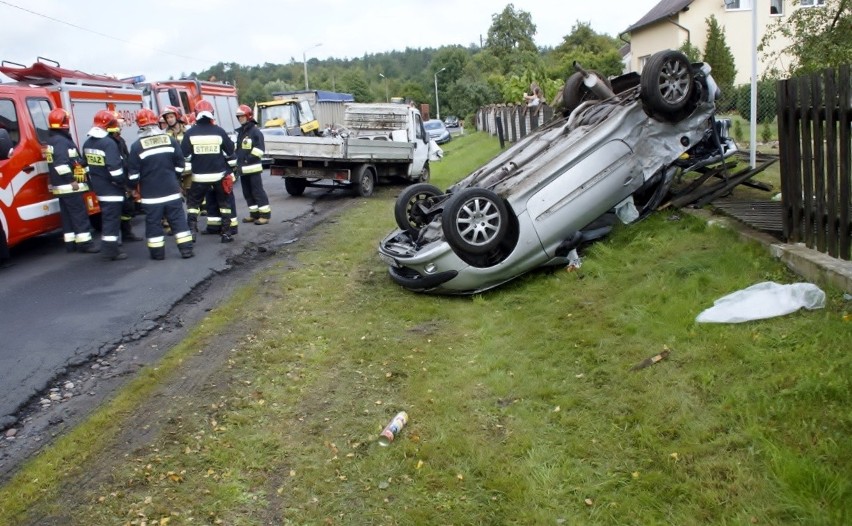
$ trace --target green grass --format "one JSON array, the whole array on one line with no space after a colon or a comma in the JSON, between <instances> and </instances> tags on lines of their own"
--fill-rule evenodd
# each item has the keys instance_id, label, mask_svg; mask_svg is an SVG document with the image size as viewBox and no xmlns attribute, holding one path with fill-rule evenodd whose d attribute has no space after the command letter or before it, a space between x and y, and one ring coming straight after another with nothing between
<instances>
[{"instance_id":1,"label":"green grass","mask_svg":"<svg viewBox=\"0 0 852 526\"><path fill-rule=\"evenodd\" d=\"M462 299L412 294L392 284L375 253L377 241L393 227L393 188L348 210L346 220L325 224L294 263L280 263L211 315L190 339L166 357L161 373L137 380L118 400L25 467L19 476L0 490L0 524L52 523L83 524L242 524L847 524L852 519L850 377L851 305L829 288L826 309L738 325L696 325L694 317L723 295L761 281L799 281L760 247L741 243L732 232L660 213L593 246L575 273L559 269L531 273L486 294ZM135 422L132 399L145 411L154 387L140 388L182 374L179 363L232 324L237 315L245 330L217 376L158 407L160 429L151 442L126 452L112 437ZM446 160L433 166L433 181L443 188L497 153L496 140L474 133L446 144ZM382 428L398 410L406 410L412 420L387 449L374 442ZM632 373L631 366L668 348L669 359Z\"/></svg>"}]
</instances>

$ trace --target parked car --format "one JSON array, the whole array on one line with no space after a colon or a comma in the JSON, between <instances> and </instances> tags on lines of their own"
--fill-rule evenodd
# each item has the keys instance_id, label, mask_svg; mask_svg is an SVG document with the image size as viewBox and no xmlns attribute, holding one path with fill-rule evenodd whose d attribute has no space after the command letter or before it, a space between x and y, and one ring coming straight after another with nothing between
<instances>
[{"instance_id":1,"label":"parked car","mask_svg":"<svg viewBox=\"0 0 852 526\"><path fill-rule=\"evenodd\" d=\"M458 117L454 116L449 116L445 118L444 123L447 128L458 127L459 125L459 121Z\"/></svg>"},{"instance_id":2,"label":"parked car","mask_svg":"<svg viewBox=\"0 0 852 526\"><path fill-rule=\"evenodd\" d=\"M391 278L398 284L413 291L453 294L471 294L493 288L539 266L568 265L574 250L609 233L617 222L632 223L645 217L661 204L675 175L720 162L738 149L727 135L727 123L715 120L715 102L720 95L707 64L691 64L683 53L669 50L651 56L640 77L636 72L608 81L581 68L565 82L562 113L445 191L425 182L407 187L396 200L394 213L398 227L379 243L379 256L388 264Z\"/></svg>"},{"instance_id":3,"label":"parked car","mask_svg":"<svg viewBox=\"0 0 852 526\"><path fill-rule=\"evenodd\" d=\"M452 139L450 132L447 129L442 121L437 119L432 119L425 122L424 126L431 139L433 140L438 144L442 144L448 142Z\"/></svg>"}]
</instances>

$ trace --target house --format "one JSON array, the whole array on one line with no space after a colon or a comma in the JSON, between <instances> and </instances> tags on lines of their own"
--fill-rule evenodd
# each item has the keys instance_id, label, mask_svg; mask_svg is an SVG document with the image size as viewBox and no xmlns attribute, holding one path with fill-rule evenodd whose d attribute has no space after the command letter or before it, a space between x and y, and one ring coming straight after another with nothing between
<instances>
[{"instance_id":1,"label":"house","mask_svg":"<svg viewBox=\"0 0 852 526\"><path fill-rule=\"evenodd\" d=\"M825 5L825 0L662 0L624 32L630 34L630 52L627 70L640 72L651 54L664 49L677 49L687 41L703 52L706 43L707 31L706 19L713 14L724 31L726 42L734 57L736 70L735 85L750 83L754 51L752 44L752 6L757 5L757 40L759 44L768 27L774 20L788 16L795 9ZM772 64L764 64L763 53L757 53L757 73L759 78ZM777 38L771 43L776 50L786 44Z\"/></svg>"}]
</instances>

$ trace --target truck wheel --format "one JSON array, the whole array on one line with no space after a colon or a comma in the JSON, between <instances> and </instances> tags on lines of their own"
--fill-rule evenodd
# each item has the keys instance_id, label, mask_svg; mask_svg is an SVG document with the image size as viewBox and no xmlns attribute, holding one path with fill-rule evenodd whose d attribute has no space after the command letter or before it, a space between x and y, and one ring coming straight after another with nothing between
<instances>
[{"instance_id":1,"label":"truck wheel","mask_svg":"<svg viewBox=\"0 0 852 526\"><path fill-rule=\"evenodd\" d=\"M355 193L361 197L370 197L373 193L375 182L372 167L366 164L359 167L353 181Z\"/></svg>"},{"instance_id":2,"label":"truck wheel","mask_svg":"<svg viewBox=\"0 0 852 526\"><path fill-rule=\"evenodd\" d=\"M395 219L399 228L412 234L416 234L419 229L431 221L431 217L428 213L430 207L437 201L437 197L445 195L438 187L427 183L418 183L408 187L400 194L395 203L394 212Z\"/></svg>"},{"instance_id":3,"label":"truck wheel","mask_svg":"<svg viewBox=\"0 0 852 526\"><path fill-rule=\"evenodd\" d=\"M426 162L421 172L419 177L418 182L423 183L427 183L430 181L431 175L430 167L428 162Z\"/></svg>"},{"instance_id":4,"label":"truck wheel","mask_svg":"<svg viewBox=\"0 0 852 526\"><path fill-rule=\"evenodd\" d=\"M687 117L695 109L695 88L692 68L688 58L681 52L673 50L668 50L653 54L646 64L641 75L640 84L640 94L643 105L643 109L648 116L656 120L675 123Z\"/></svg>"},{"instance_id":5,"label":"truck wheel","mask_svg":"<svg viewBox=\"0 0 852 526\"><path fill-rule=\"evenodd\" d=\"M474 255L485 254L495 249L503 240L507 233L509 224L508 209L504 201L494 192L484 188L473 187L463 189L450 198L442 213L442 228L448 243L454 251Z\"/></svg>"},{"instance_id":6,"label":"truck wheel","mask_svg":"<svg viewBox=\"0 0 852 526\"><path fill-rule=\"evenodd\" d=\"M286 177L284 183L285 181L285 188L288 194L296 197L301 196L304 192L307 186L307 180L300 178Z\"/></svg>"}]
</instances>

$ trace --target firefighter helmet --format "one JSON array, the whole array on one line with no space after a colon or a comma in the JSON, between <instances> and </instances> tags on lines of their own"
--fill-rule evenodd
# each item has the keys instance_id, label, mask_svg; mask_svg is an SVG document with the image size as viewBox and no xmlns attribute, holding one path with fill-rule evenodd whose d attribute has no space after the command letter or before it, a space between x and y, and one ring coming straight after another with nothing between
<instances>
[{"instance_id":1,"label":"firefighter helmet","mask_svg":"<svg viewBox=\"0 0 852 526\"><path fill-rule=\"evenodd\" d=\"M161 113L159 117L165 118L169 114L174 114L177 120L182 122L182 112L178 107L169 105L165 107Z\"/></svg>"},{"instance_id":2,"label":"firefighter helmet","mask_svg":"<svg viewBox=\"0 0 852 526\"><path fill-rule=\"evenodd\" d=\"M213 119L214 115L214 108L211 102L204 100L200 100L195 106L196 119L206 118Z\"/></svg>"},{"instance_id":3,"label":"firefighter helmet","mask_svg":"<svg viewBox=\"0 0 852 526\"><path fill-rule=\"evenodd\" d=\"M238 107L236 114L237 117L244 116L249 120L253 119L253 110L247 105L243 104Z\"/></svg>"},{"instance_id":4,"label":"firefighter helmet","mask_svg":"<svg viewBox=\"0 0 852 526\"><path fill-rule=\"evenodd\" d=\"M138 111L136 117L136 121L137 125L141 128L148 126L154 126L158 124L158 116L151 110L146 108Z\"/></svg>"},{"instance_id":5,"label":"firefighter helmet","mask_svg":"<svg viewBox=\"0 0 852 526\"><path fill-rule=\"evenodd\" d=\"M114 112L107 110L99 110L95 115L93 121L94 126L109 132L119 132L120 130L118 120Z\"/></svg>"},{"instance_id":6,"label":"firefighter helmet","mask_svg":"<svg viewBox=\"0 0 852 526\"><path fill-rule=\"evenodd\" d=\"M56 108L50 112L48 116L49 128L52 129L61 129L66 130L70 129L70 113L64 109L60 108Z\"/></svg>"}]
</instances>

